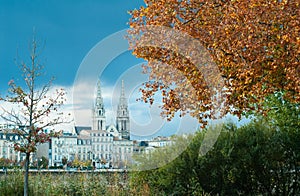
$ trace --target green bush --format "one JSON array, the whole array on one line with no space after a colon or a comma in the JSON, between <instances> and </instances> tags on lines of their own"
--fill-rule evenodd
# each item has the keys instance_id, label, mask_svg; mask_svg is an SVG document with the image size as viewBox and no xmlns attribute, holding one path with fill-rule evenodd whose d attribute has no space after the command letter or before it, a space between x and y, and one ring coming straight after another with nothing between
<instances>
[{"instance_id":1,"label":"green bush","mask_svg":"<svg viewBox=\"0 0 300 196\"><path fill-rule=\"evenodd\" d=\"M221 132L217 141L213 149L203 156L199 156L199 149L204 135L207 131L199 132L195 135L187 149L173 161L163 166L153 170L136 172L131 175L131 185L138 189L142 189L148 186L151 194L184 195L201 195L205 193L215 195L262 195L266 194L289 195L294 195L300 192L300 177L299 168L300 164L299 147L300 130L291 132L283 131L274 128L263 121L255 121L247 125L238 128L231 124L213 127L211 131L215 131L220 128ZM163 157L168 157L170 152L166 150L164 151L154 151L151 155L152 160ZM151 164L151 160L144 156L144 162L141 158L141 167ZM168 148L179 148L183 145L178 142L175 146Z\"/></svg>"}]
</instances>

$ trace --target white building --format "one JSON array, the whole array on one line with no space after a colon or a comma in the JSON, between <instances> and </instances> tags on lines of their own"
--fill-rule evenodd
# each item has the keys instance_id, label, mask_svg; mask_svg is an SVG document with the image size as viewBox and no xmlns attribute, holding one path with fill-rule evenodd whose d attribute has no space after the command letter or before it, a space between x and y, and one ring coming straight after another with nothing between
<instances>
[{"instance_id":1,"label":"white building","mask_svg":"<svg viewBox=\"0 0 300 196\"><path fill-rule=\"evenodd\" d=\"M91 138L87 132L86 134L82 134L77 136L77 145L75 157L79 159L80 160L85 161L92 160L92 143Z\"/></svg>"},{"instance_id":2,"label":"white building","mask_svg":"<svg viewBox=\"0 0 300 196\"><path fill-rule=\"evenodd\" d=\"M113 162L113 167L117 168L124 167L126 168L128 165L132 163L133 145L133 141L124 139L115 138L115 139L113 143L113 157L112 164Z\"/></svg>"},{"instance_id":3,"label":"white building","mask_svg":"<svg viewBox=\"0 0 300 196\"><path fill-rule=\"evenodd\" d=\"M25 153L22 153L14 150L14 142L17 142L22 139L16 134L7 129L0 129L0 158L8 159L12 161L17 164L19 164L23 161L24 161L26 156ZM2 127L6 127L7 128L6 126L2 126Z\"/></svg>"},{"instance_id":4,"label":"white building","mask_svg":"<svg viewBox=\"0 0 300 196\"><path fill-rule=\"evenodd\" d=\"M51 143L51 151L50 149L51 157L51 165L61 165L63 157L67 157L68 161L72 161L75 157L82 161L86 161L90 160L97 169L104 165L114 167L125 167L131 160L133 149L133 141L130 140L130 121L127 100L125 96L124 84L122 80L122 88L117 111L116 124L106 125L106 119L104 103L102 98L100 82L97 83L97 94L94 108L93 109L92 122L92 127L75 127L76 135L63 136L59 138L52 138Z\"/></svg>"},{"instance_id":5,"label":"white building","mask_svg":"<svg viewBox=\"0 0 300 196\"><path fill-rule=\"evenodd\" d=\"M168 146L172 144L172 140L170 138L166 137L163 137L159 136L157 137L152 140L148 141L148 146L151 147L163 147Z\"/></svg>"},{"instance_id":6,"label":"white building","mask_svg":"<svg viewBox=\"0 0 300 196\"><path fill-rule=\"evenodd\" d=\"M78 137L89 137L91 141L91 150L90 152L94 166L98 167L99 163L101 165L106 164L115 167L122 167L126 165L131 160L133 149L133 141L130 140L130 121L129 117L128 104L125 95L124 83L122 80L122 85L120 97L117 111L116 124L110 124L108 127L106 124L106 117L104 104L102 96L101 89L100 81L98 81L97 86L97 94L94 108L93 109L93 124L91 129L85 130L84 129L77 133L80 135Z\"/></svg>"},{"instance_id":7,"label":"white building","mask_svg":"<svg viewBox=\"0 0 300 196\"><path fill-rule=\"evenodd\" d=\"M132 162L133 142L130 138L130 121L127 100L125 96L124 83L122 80L122 86L117 109L116 114L115 124L106 125L106 117L104 104L101 92L100 82L97 83L97 94L92 117L92 127L75 127L76 134L69 133L65 133L61 136L56 138L52 137L49 143L38 146L37 155L31 156L36 159L46 155L48 155L49 163L50 166L55 166L63 165L63 159L67 159L67 162L71 162L76 158L82 161L92 161L94 166L99 169L102 165L118 168L128 167L126 166ZM5 134L0 131L0 158L3 157L19 162L25 159L25 154L23 157L22 153L15 152L11 141L20 139L17 135L11 134ZM0 128L5 129L9 128L12 125L2 125Z\"/></svg>"},{"instance_id":8,"label":"white building","mask_svg":"<svg viewBox=\"0 0 300 196\"><path fill-rule=\"evenodd\" d=\"M49 165L53 166L56 165L62 165L62 161L64 157L69 161L71 161L75 159L75 156L77 152L77 135L67 134L66 133L60 137L55 137L51 138L51 142L49 152Z\"/></svg>"}]
</instances>

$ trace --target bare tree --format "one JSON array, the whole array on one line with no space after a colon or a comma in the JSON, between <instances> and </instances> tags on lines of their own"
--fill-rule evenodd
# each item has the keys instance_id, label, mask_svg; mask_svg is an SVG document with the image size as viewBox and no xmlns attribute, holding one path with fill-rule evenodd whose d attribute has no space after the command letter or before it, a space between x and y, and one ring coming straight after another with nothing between
<instances>
[{"instance_id":1,"label":"bare tree","mask_svg":"<svg viewBox=\"0 0 300 196\"><path fill-rule=\"evenodd\" d=\"M9 123L15 125L13 132L18 135L21 139L17 141L14 141L14 150L26 154L25 164L24 185L24 196L28 196L28 178L30 159L31 154L35 152L38 145L49 141L51 137L59 136L61 132L54 131L52 126L68 122L69 114L65 116L64 113L57 110L66 102L64 89L57 89L54 93L50 93L50 89L53 79L50 79L48 83L41 85L39 79L41 79L43 75L43 66L39 63L38 43L34 37L30 44L30 61L28 64L24 62L19 63L19 66L22 72L22 78L25 83L23 86L18 86L14 80L10 80L9 83L8 95L4 97L0 97L0 101L10 103L13 107L6 107L0 106L1 110L0 117Z\"/></svg>"}]
</instances>

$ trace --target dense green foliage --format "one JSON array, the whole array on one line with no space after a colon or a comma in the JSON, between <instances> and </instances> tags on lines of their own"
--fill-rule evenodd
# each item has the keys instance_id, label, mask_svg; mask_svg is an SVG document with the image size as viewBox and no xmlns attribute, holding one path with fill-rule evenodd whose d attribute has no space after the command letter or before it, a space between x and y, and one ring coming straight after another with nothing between
<instances>
[{"instance_id":1,"label":"dense green foliage","mask_svg":"<svg viewBox=\"0 0 300 196\"><path fill-rule=\"evenodd\" d=\"M292 132L275 129L267 123L262 120L256 120L242 127L238 128L231 124L226 124L221 127L212 127L211 129L222 128L221 133L213 149L204 156L198 156L201 142L206 131L197 133L188 147L183 153L172 162L155 170L137 172L132 175L132 184L136 186L138 183L141 189L147 185L154 195L158 193L177 195L201 195L205 193L215 195L215 194L228 195L250 195L267 194L294 195L300 192L300 170L299 147L300 129L296 130ZM150 157L161 156L159 157L168 156L163 150L158 153L154 152ZM149 160L145 159L147 163L140 164L149 164ZM182 145L176 145L178 149Z\"/></svg>"}]
</instances>

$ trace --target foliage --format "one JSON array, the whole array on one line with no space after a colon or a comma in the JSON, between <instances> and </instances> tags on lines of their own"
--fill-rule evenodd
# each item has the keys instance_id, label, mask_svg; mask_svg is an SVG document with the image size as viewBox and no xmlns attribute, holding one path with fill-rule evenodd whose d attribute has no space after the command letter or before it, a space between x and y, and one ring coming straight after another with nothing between
<instances>
[{"instance_id":1,"label":"foliage","mask_svg":"<svg viewBox=\"0 0 300 196\"><path fill-rule=\"evenodd\" d=\"M65 165L67 164L68 160L65 156L62 158L62 164Z\"/></svg>"},{"instance_id":2,"label":"foliage","mask_svg":"<svg viewBox=\"0 0 300 196\"><path fill-rule=\"evenodd\" d=\"M6 175L0 175L0 191L1 195L11 196L16 195L14 196L19 196L23 195L23 186L24 182L22 181L23 177L23 172L22 174L21 170L15 170L15 171L12 176L10 173Z\"/></svg>"},{"instance_id":3,"label":"foliage","mask_svg":"<svg viewBox=\"0 0 300 196\"><path fill-rule=\"evenodd\" d=\"M49 160L45 157L43 156L40 161L39 164L40 167L44 169L48 168L49 162Z\"/></svg>"},{"instance_id":4,"label":"foliage","mask_svg":"<svg viewBox=\"0 0 300 196\"><path fill-rule=\"evenodd\" d=\"M38 160L37 165L38 169L42 168L40 169L44 169L48 168L48 165L49 161L46 157L43 156L39 159Z\"/></svg>"},{"instance_id":5,"label":"foliage","mask_svg":"<svg viewBox=\"0 0 300 196\"><path fill-rule=\"evenodd\" d=\"M1 100L12 105L12 110L1 106L1 110L2 114L0 114L1 118L7 122L16 126L13 133L19 136L19 140L13 141L15 150L26 154L25 162L24 191L24 195L27 195L28 185L28 176L29 162L31 153L35 152L38 144L48 142L51 137L59 136L60 132L55 132L47 133L46 128L51 128L55 125L67 122L62 112L58 111L59 107L66 101L64 97L65 93L63 89L57 90L53 93L50 94L51 80L46 85L38 86L39 78L43 77L42 72L43 66L40 64L39 59L38 45L34 37L31 43L30 59L30 63L21 62L19 66L24 80L25 86L18 86L14 80L8 81L9 89L9 94L5 97L0 98Z\"/></svg>"},{"instance_id":6,"label":"foliage","mask_svg":"<svg viewBox=\"0 0 300 196\"><path fill-rule=\"evenodd\" d=\"M191 135L187 135L184 137L178 137L174 136L171 141L176 141L176 145L171 145L167 148L162 148L156 149L153 151L143 153L145 154L139 155L134 155L134 159L137 164L133 166L134 171L135 170L147 170L162 167L171 162L183 152L188 146L190 142L190 140L194 137ZM168 156L165 155L167 154Z\"/></svg>"},{"instance_id":7,"label":"foliage","mask_svg":"<svg viewBox=\"0 0 300 196\"><path fill-rule=\"evenodd\" d=\"M183 115L188 112L197 117L201 123L205 123L205 119L214 117L209 113L214 107L212 96L223 91L222 95L226 98L223 110L224 114L230 112L239 116L244 112L255 110L264 114L263 101L266 96L278 92L285 92L284 98L295 104L300 101L300 79L299 74L300 32L300 4L298 0L267 1L263 0L244 1L220 0L203 1L199 0L184 1L174 0L144 0L146 5L137 10L131 11L130 29L128 39L134 55L148 61L143 70L151 75L142 90L144 101L153 103L154 93L161 92L163 97L163 115L171 119L178 110ZM218 83L222 85L216 93L212 87L217 87ZM219 70L214 71L212 63L216 65Z\"/></svg>"},{"instance_id":8,"label":"foliage","mask_svg":"<svg viewBox=\"0 0 300 196\"><path fill-rule=\"evenodd\" d=\"M274 128L278 128L283 131L290 132L297 132L300 128L300 104L298 103L293 103L288 100L286 100L283 92L278 92L276 93L268 96L264 101L264 106L268 112L268 116L266 117L265 117L267 122ZM258 115L257 117L262 119L262 117Z\"/></svg>"},{"instance_id":9,"label":"foliage","mask_svg":"<svg viewBox=\"0 0 300 196\"><path fill-rule=\"evenodd\" d=\"M146 190L140 190L139 192L136 190L130 190L127 182L126 173L53 173L55 174L47 173L38 173L30 175L29 191L30 195L35 196L59 196L63 195L78 196L89 195L93 196L102 195L118 195L122 196L129 195L135 196L136 195L150 195ZM0 175L0 191L1 195L12 196L18 196L23 194L23 188L22 175L23 175L21 171L13 171L15 172L10 172L6 175Z\"/></svg>"},{"instance_id":10,"label":"foliage","mask_svg":"<svg viewBox=\"0 0 300 196\"><path fill-rule=\"evenodd\" d=\"M30 166L30 169L46 169L48 168L48 164L49 162L47 158L43 156L41 158L37 158L33 163L33 166Z\"/></svg>"},{"instance_id":11,"label":"foliage","mask_svg":"<svg viewBox=\"0 0 300 196\"><path fill-rule=\"evenodd\" d=\"M299 170L300 166L299 147L299 141L292 139L296 136L300 139L300 132L294 133L279 130L275 130L263 121L255 121L242 127L238 128L231 124L226 124L221 127L222 131L213 149L204 156L199 156L199 148L205 132L201 132L197 133L188 148L177 158L172 162L159 168L147 171L143 171L137 172L132 175L132 185L141 188L146 185L154 192L176 195L200 195L204 193L208 193L214 195L262 195L266 194L287 195L294 195L300 191L300 183ZM169 155L160 153L161 157ZM159 156L153 153L153 156ZM141 164L149 164L144 162Z\"/></svg>"},{"instance_id":12,"label":"foliage","mask_svg":"<svg viewBox=\"0 0 300 196\"><path fill-rule=\"evenodd\" d=\"M5 167L15 165L15 162L9 159L5 158L0 158L0 167L3 166Z\"/></svg>"},{"instance_id":13,"label":"foliage","mask_svg":"<svg viewBox=\"0 0 300 196\"><path fill-rule=\"evenodd\" d=\"M77 158L79 157L75 157L75 159L69 162L68 162L67 166L70 167L74 167L79 168L86 167L90 168L92 164L92 161L90 160L82 161Z\"/></svg>"}]
</instances>

